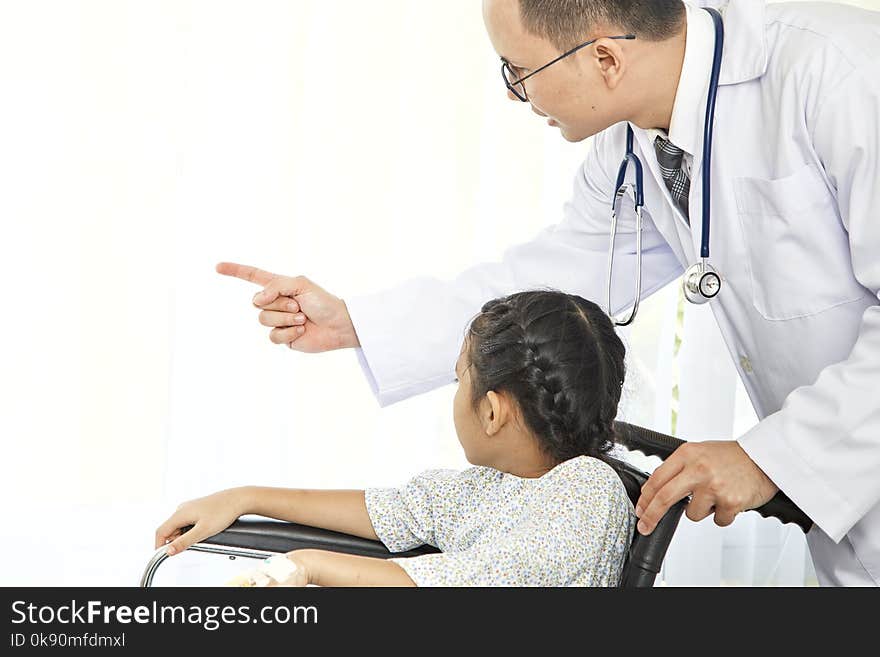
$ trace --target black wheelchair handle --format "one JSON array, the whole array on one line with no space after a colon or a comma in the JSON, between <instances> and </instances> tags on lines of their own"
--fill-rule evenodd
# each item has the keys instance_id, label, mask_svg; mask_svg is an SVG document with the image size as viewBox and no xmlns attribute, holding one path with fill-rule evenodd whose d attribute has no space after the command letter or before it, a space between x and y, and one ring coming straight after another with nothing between
<instances>
[{"instance_id":1,"label":"black wheelchair handle","mask_svg":"<svg viewBox=\"0 0 880 657\"><path fill-rule=\"evenodd\" d=\"M628 449L641 452L648 456L657 456L664 460L686 441L642 427L619 421L615 421L615 441ZM752 509L764 517L773 517L785 523L795 523L806 533L813 527L813 521L783 492L779 491L770 501L760 507Z\"/></svg>"}]
</instances>

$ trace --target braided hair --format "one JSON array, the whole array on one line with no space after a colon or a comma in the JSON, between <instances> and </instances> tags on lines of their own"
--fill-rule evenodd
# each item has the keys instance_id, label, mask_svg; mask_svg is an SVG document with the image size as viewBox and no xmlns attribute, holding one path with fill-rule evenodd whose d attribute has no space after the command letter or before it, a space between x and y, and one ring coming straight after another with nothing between
<instances>
[{"instance_id":1,"label":"braided hair","mask_svg":"<svg viewBox=\"0 0 880 657\"><path fill-rule=\"evenodd\" d=\"M484 304L467 329L467 357L471 375L472 405L475 411L489 390L509 393L518 406L525 424L538 440L543 451L559 463L583 454L604 460L613 447L615 419L625 375L625 348L608 316L594 303L579 296L550 289L526 291L495 299Z\"/></svg>"}]
</instances>

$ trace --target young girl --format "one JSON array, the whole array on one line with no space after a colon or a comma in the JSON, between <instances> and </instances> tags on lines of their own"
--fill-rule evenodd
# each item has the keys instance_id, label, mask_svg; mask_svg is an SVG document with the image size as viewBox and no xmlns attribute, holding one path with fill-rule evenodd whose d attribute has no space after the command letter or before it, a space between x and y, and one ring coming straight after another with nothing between
<instances>
[{"instance_id":1,"label":"young girl","mask_svg":"<svg viewBox=\"0 0 880 657\"><path fill-rule=\"evenodd\" d=\"M248 487L230 489L185 503L156 531L156 549L170 542L170 555L223 530L243 514L256 514L381 541L393 553L429 543L443 552L406 558L380 559L307 549L289 552L279 570L277 559L249 581L261 584L347 586L616 586L633 533L636 515L621 480L605 459L612 447L613 427L625 374L624 347L607 315L595 304L580 297L551 290L533 290L488 301L469 325L455 368L458 384L453 407L455 429L471 468L461 471L432 469L414 477L401 489L313 490Z\"/></svg>"}]
</instances>

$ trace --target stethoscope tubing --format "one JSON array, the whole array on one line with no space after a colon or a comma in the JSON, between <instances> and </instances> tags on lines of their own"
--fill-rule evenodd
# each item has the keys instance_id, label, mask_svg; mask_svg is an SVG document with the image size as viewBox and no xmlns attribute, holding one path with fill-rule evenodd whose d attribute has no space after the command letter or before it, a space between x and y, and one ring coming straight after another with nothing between
<instances>
[{"instance_id":1,"label":"stethoscope tubing","mask_svg":"<svg viewBox=\"0 0 880 657\"><path fill-rule=\"evenodd\" d=\"M642 213L644 205L643 165L634 152L634 134L632 126L628 123L625 156L618 170L617 182L612 202L611 237L608 260L607 313L611 315L611 299L613 276L613 264L617 227L618 207L628 190L632 195L637 220L636 233L637 278L634 304L629 317L624 321L613 320L616 326L628 326L634 319L640 302L642 253L641 244ZM701 276L711 271L720 286L720 279L708 264L711 216L711 163L716 100L719 84L724 42L724 27L721 15L715 8L704 8L712 17L716 35L704 128L702 175L702 229L700 254L702 261L696 275ZM634 165L635 184L624 184L629 163ZM704 297L697 301L689 296L689 300L702 303L710 298ZM687 276L693 267L686 272Z\"/></svg>"},{"instance_id":2,"label":"stethoscope tubing","mask_svg":"<svg viewBox=\"0 0 880 657\"><path fill-rule=\"evenodd\" d=\"M723 22L720 14L715 8L706 8L713 20L715 27L715 43L714 54L704 128L704 150L702 168L703 214L702 219L701 258L709 258L710 219L711 207L711 163L714 132L714 122L716 101L719 84L720 72L724 42L724 31Z\"/></svg>"}]
</instances>

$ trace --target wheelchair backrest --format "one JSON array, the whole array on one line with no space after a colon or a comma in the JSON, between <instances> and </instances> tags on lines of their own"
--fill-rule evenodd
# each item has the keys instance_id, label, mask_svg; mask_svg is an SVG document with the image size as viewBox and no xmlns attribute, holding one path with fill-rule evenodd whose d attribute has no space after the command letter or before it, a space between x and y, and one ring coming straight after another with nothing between
<instances>
[{"instance_id":1,"label":"wheelchair backrest","mask_svg":"<svg viewBox=\"0 0 880 657\"><path fill-rule=\"evenodd\" d=\"M625 562L618 586L626 588L641 587L652 587L660 570L664 557L688 500L684 498L670 508L650 535L644 536L635 530ZM607 458L620 477L634 506L640 497L642 485L647 481L649 475L630 464L611 457Z\"/></svg>"}]
</instances>

